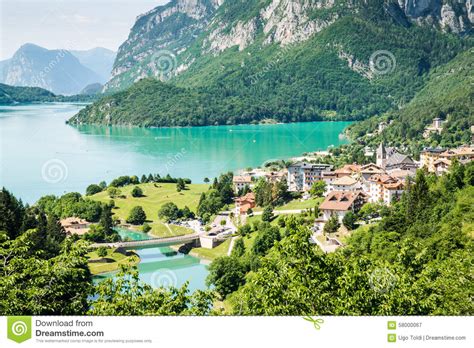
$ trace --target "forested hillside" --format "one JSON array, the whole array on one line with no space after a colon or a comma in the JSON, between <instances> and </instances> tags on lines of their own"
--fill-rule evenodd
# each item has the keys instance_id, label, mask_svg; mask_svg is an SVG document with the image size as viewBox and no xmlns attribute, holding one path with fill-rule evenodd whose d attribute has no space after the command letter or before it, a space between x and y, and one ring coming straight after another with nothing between
<instances>
[{"instance_id":1,"label":"forested hillside","mask_svg":"<svg viewBox=\"0 0 474 348\"><path fill-rule=\"evenodd\" d=\"M105 97L82 111L72 119L71 123L88 123L151 126L189 126L231 124L257 122L270 118L282 122L310 121L327 119L346 120L360 120L395 109L411 100L424 85L427 75L431 70L448 62L458 53L470 47L469 40L421 26L402 25L387 12L370 6L364 11L345 15L302 42L296 42L283 46L277 43L264 43L265 37L257 35L254 42L241 50L237 47L231 47L216 54L206 54L195 59L193 64L180 74L168 80L152 78L141 80L127 90ZM186 52L189 56L202 43L197 43Z\"/></svg>"},{"instance_id":2,"label":"forested hillside","mask_svg":"<svg viewBox=\"0 0 474 348\"><path fill-rule=\"evenodd\" d=\"M474 86L472 82L474 78L474 52L472 49L461 53L446 65L436 68L429 74L426 85L410 102L400 109L353 125L350 129L352 137L375 147L382 141L399 146L407 146L411 148L412 152L417 153L424 146L432 146L453 147L469 143L471 138L471 127L474 123ZM422 138L424 130L436 116L446 121L442 134L433 134L427 139ZM374 133L381 121L393 122L379 135L372 138L366 136L367 133Z\"/></svg>"}]
</instances>

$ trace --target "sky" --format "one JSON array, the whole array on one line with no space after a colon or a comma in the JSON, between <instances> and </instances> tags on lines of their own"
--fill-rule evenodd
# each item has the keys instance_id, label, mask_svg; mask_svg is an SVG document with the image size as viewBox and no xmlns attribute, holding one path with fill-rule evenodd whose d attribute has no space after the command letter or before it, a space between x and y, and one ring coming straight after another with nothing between
<instances>
[{"instance_id":1,"label":"sky","mask_svg":"<svg viewBox=\"0 0 474 348\"><path fill-rule=\"evenodd\" d=\"M96 47L104 47L116 51L120 45L127 39L130 30L134 23L137 16L148 11L157 6L166 3L170 0L0 0L0 60L10 58L19 47L25 43L33 43L49 49L57 49L84 50Z\"/></svg>"}]
</instances>

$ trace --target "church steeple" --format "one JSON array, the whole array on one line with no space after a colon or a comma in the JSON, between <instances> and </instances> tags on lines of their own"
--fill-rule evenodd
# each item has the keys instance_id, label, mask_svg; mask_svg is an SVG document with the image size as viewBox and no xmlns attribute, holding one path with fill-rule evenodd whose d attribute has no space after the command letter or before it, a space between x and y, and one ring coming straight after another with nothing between
<instances>
[{"instance_id":1,"label":"church steeple","mask_svg":"<svg viewBox=\"0 0 474 348\"><path fill-rule=\"evenodd\" d=\"M384 168L385 167L386 159L386 150L383 142L381 142L381 143L377 149L376 154L376 163L378 167Z\"/></svg>"}]
</instances>

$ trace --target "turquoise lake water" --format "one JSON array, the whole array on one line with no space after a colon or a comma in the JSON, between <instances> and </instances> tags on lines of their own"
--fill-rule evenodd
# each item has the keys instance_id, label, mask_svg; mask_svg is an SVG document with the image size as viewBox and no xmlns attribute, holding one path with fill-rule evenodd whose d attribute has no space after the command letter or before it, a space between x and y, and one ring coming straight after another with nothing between
<instances>
[{"instance_id":1,"label":"turquoise lake water","mask_svg":"<svg viewBox=\"0 0 474 348\"><path fill-rule=\"evenodd\" d=\"M139 256L141 260L138 266L140 280L156 288L162 286L167 287L171 286L178 287L182 287L187 281L189 290L193 292L198 289L202 290L207 288L205 282L208 272L206 262L195 257L177 252L168 247L152 247L148 248L139 248L134 250ZM123 239L127 238L133 240L145 240L151 237L141 232L132 231L123 229L117 229ZM109 273L93 277L96 282L115 276L116 273Z\"/></svg>"},{"instance_id":2,"label":"turquoise lake water","mask_svg":"<svg viewBox=\"0 0 474 348\"><path fill-rule=\"evenodd\" d=\"M4 186L27 202L33 203L43 195L77 191L83 193L89 184L112 179L121 175L139 175L153 173L191 178L196 183L203 182L205 177L213 178L222 172L260 165L268 160L289 158L309 151L326 150L331 144L336 146L344 142L339 136L350 122L319 122L273 125L254 125L153 129L95 126L69 126L64 122L85 105L57 103L47 104L12 106L0 106L0 186Z\"/></svg>"}]
</instances>

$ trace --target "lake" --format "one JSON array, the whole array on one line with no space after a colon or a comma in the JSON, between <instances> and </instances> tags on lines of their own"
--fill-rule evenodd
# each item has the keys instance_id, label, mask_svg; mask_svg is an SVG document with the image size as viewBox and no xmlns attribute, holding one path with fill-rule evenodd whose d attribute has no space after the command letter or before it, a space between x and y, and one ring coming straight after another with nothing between
<instances>
[{"instance_id":1,"label":"lake","mask_svg":"<svg viewBox=\"0 0 474 348\"><path fill-rule=\"evenodd\" d=\"M112 179L121 175L139 175L152 173L169 174L175 177L188 177L198 184L206 177L212 178L226 171L261 165L266 160L287 158L311 151L325 150L332 145L336 146L346 141L339 136L351 122L318 122L270 125L252 125L149 129L129 127L80 126L74 127L64 123L84 106L80 104L52 103L15 106L0 106L0 186L4 186L26 202L33 203L42 196L48 194L61 194L74 191L83 193L89 184Z\"/></svg>"}]
</instances>

